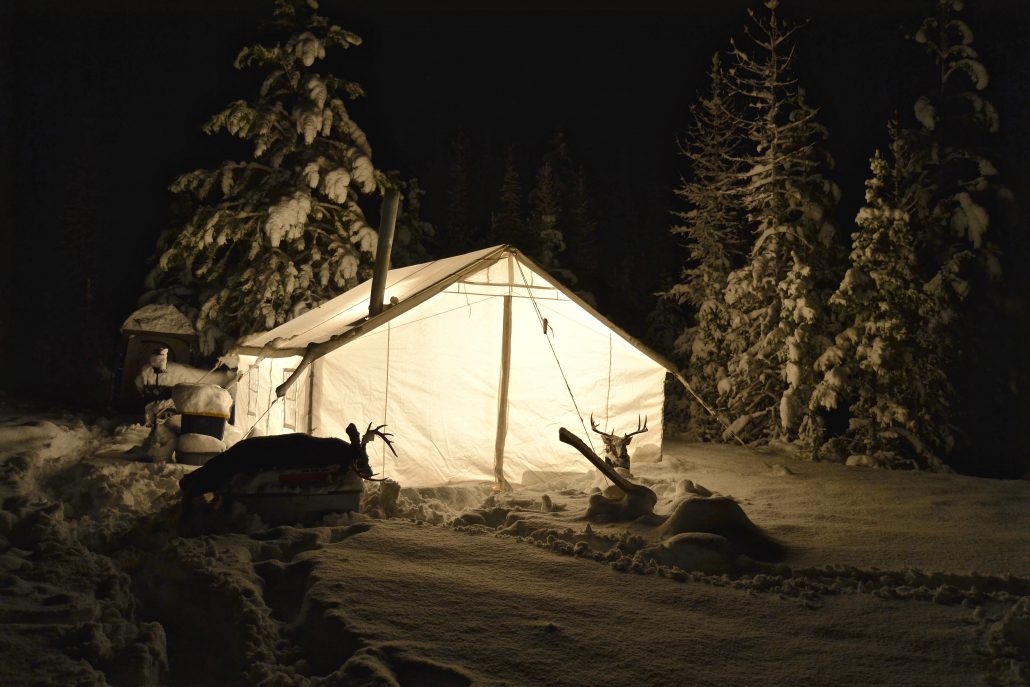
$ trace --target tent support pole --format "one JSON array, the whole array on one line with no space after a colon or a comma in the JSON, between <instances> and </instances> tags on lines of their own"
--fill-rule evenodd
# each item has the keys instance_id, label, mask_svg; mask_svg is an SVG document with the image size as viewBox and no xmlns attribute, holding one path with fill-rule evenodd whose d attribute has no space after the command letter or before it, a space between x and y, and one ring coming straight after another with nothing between
<instances>
[{"instance_id":1,"label":"tent support pole","mask_svg":"<svg viewBox=\"0 0 1030 687\"><path fill-rule=\"evenodd\" d=\"M315 361L311 366L309 381L308 396L308 414L307 433L313 436L315 431L314 418L314 413L316 393L315 387L316 381L317 366Z\"/></svg>"},{"instance_id":2,"label":"tent support pole","mask_svg":"<svg viewBox=\"0 0 1030 687\"><path fill-rule=\"evenodd\" d=\"M510 376L511 360L512 310L513 305L511 292L504 297L503 307L501 361L500 380L498 395L498 408L494 468L495 483L494 488L499 491L511 491L512 488L505 478L503 462L507 430L508 414L508 396ZM509 255L509 285L513 276L512 259Z\"/></svg>"}]
</instances>

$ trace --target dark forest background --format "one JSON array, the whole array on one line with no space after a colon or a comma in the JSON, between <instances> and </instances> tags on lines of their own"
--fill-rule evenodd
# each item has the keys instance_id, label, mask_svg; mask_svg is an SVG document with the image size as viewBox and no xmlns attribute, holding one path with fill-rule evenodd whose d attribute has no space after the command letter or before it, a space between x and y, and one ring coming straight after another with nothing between
<instances>
[{"instance_id":1,"label":"dark forest background","mask_svg":"<svg viewBox=\"0 0 1030 687\"><path fill-rule=\"evenodd\" d=\"M469 179L470 248L486 246L509 150L526 192L560 130L572 159L583 169L596 228L597 270L578 286L595 294L600 310L632 333L663 347L654 326L655 294L677 276L684 256L669 232L674 187L685 170L675 140L688 124L688 108L703 88L710 56L738 34L751 2L709 0L687 3L638 3L622 11L585 11L568 2L543 6L493 4L488 12L453 2L427 12L396 3L322 2L322 12L364 39L363 45L330 58L331 71L359 82L368 94L350 109L368 135L377 166L417 178L426 192L420 213L438 229L430 251L441 256L453 249L446 235L457 139L463 136ZM178 173L242 155L236 141L203 135L200 126L229 101L255 91L258 75L232 69L237 50L254 39L268 14L268 3L231 0L166 2L15 0L0 7L0 293L0 389L9 396L104 404L112 386L101 370L117 371L120 324L134 308L159 234L177 215L168 185ZM849 232L862 197L869 156L886 141L885 121L898 109L907 114L929 68L907 35L927 12L928 2L786 0L781 11L790 19L811 19L798 38L798 73L830 134L827 147L837 162L835 178L843 193L837 223ZM976 31L978 49L992 76L990 95L1003 118L995 157L1007 183L1024 204L1030 190L1030 131L1024 115L1030 108L1030 4L1019 0L969 1L965 17Z\"/></svg>"}]
</instances>

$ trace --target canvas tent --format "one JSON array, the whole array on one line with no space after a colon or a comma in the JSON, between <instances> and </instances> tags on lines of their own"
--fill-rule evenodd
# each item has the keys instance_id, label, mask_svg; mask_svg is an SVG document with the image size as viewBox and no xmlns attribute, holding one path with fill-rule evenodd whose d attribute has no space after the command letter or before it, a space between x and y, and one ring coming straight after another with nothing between
<instances>
[{"instance_id":1,"label":"canvas tent","mask_svg":"<svg viewBox=\"0 0 1030 687\"><path fill-rule=\"evenodd\" d=\"M274 329L246 337L239 346L240 368L236 421L245 432L252 427L269 434L302 430L318 436L345 436L346 424L386 424L395 436L396 458L375 441L371 455L373 468L406 486L430 486L479 480L521 482L533 472L538 477L556 473L587 472L590 467L574 449L557 441L559 426L583 435L592 412L599 426L624 432L636 429L638 416L647 416L649 431L634 438L634 445L661 445L665 374L673 369L659 356L624 333L513 247L498 246L454 257L388 271L383 312L369 318L370 280ZM292 377L295 381L276 403L276 388ZM590 433L588 439L601 454L600 437Z\"/></svg>"}]
</instances>

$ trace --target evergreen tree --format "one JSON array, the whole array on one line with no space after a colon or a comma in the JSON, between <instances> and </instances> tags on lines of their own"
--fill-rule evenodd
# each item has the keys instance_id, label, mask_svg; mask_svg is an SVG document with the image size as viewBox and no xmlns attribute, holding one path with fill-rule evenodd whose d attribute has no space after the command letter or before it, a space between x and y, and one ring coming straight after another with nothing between
<instances>
[{"instance_id":1,"label":"evergreen tree","mask_svg":"<svg viewBox=\"0 0 1030 687\"><path fill-rule=\"evenodd\" d=\"M728 354L723 340L729 325L729 310L724 299L729 273L743 264L748 246L741 180L741 160L743 140L740 117L726 81L720 55L715 53L709 72L710 92L691 107L692 122L686 137L680 144L680 154L687 159L691 172L673 192L687 209L673 211L678 223L671 228L672 235L683 238L688 251L687 265L681 270L680 281L659 295L666 301L690 307L694 314L693 326L681 330L675 344L675 358L684 365L687 381L710 409L719 404L719 382L727 376L725 364ZM699 438L710 439L718 436L722 429L714 418L695 398L687 399L688 432Z\"/></svg>"},{"instance_id":2,"label":"evergreen tree","mask_svg":"<svg viewBox=\"0 0 1030 687\"><path fill-rule=\"evenodd\" d=\"M547 143L547 151L544 156L544 161L549 162L553 168L560 194L564 197L571 186L571 181L577 170L577 166L574 162L563 129L559 127L553 133Z\"/></svg>"},{"instance_id":3,"label":"evergreen tree","mask_svg":"<svg viewBox=\"0 0 1030 687\"><path fill-rule=\"evenodd\" d=\"M596 305L596 299L592 294L597 285L599 275L600 249L596 223L583 169L579 166L572 177L568 192L564 223L567 246L567 260L572 272L576 275L578 286L586 292L579 292Z\"/></svg>"},{"instance_id":4,"label":"evergreen tree","mask_svg":"<svg viewBox=\"0 0 1030 687\"><path fill-rule=\"evenodd\" d=\"M991 138L1000 129L997 111L983 93L989 84L989 75L973 45L973 31L958 15L963 3L959 0L934 0L935 13L923 21L913 37L934 60L936 79L928 93L918 98L914 107L915 125L898 132L912 151L914 205L911 212L921 274L938 298L949 306L925 324L937 344L936 355L943 360L957 392L948 421L980 436L965 446L977 446L976 455L952 456L946 460L965 469L985 469L976 463L985 460L996 437L1004 434L1017 403L1013 395L1013 362L1019 347L1010 337L1012 312L1006 312L1006 298L1011 303L1015 294L1006 294L1002 273L1002 244L1012 240L1002 219L1013 205L1011 192L997 182L998 171L988 152ZM994 455L990 460L1008 462L1011 457Z\"/></svg>"},{"instance_id":5,"label":"evergreen tree","mask_svg":"<svg viewBox=\"0 0 1030 687\"><path fill-rule=\"evenodd\" d=\"M491 216L491 244L511 244L531 256L538 254L538 245L524 218L522 207L523 200L521 183L514 161L514 152L510 147L506 156L498 201L498 208Z\"/></svg>"},{"instance_id":6,"label":"evergreen tree","mask_svg":"<svg viewBox=\"0 0 1030 687\"><path fill-rule=\"evenodd\" d=\"M917 247L910 211L918 206L918 187L912 184L912 162L906 140L899 138L896 123L891 123L893 165L877 152L871 162L872 177L866 182L866 205L860 210L852 240L850 266L830 302L844 328L819 359L815 368L824 374L811 399L813 406L830 409L848 405L850 419L847 434L829 442L826 454L842 448L848 456L857 455L874 464L887 467L941 467L939 456L948 454L955 440L948 416L953 397L934 336L925 323L942 318L948 306L936 289L929 289L917 272Z\"/></svg>"},{"instance_id":7,"label":"evergreen tree","mask_svg":"<svg viewBox=\"0 0 1030 687\"><path fill-rule=\"evenodd\" d=\"M591 289L596 287L599 258L599 248L597 244L597 228L583 168L574 159L563 130L558 128L548 142L548 147L543 159L543 164L549 165L551 181L557 196L559 224L565 248L561 261L566 267L564 279L569 285L574 284L581 289ZM578 293L596 304L595 296L586 290Z\"/></svg>"},{"instance_id":8,"label":"evergreen tree","mask_svg":"<svg viewBox=\"0 0 1030 687\"><path fill-rule=\"evenodd\" d=\"M549 164L562 218L562 226L565 222L565 216L569 210L569 201L577 176L581 169L574 160L563 130L558 127L548 140L547 147L542 159L542 164Z\"/></svg>"},{"instance_id":9,"label":"evergreen tree","mask_svg":"<svg viewBox=\"0 0 1030 687\"><path fill-rule=\"evenodd\" d=\"M918 98L913 109L918 125L899 131L913 149L913 164L919 166L919 176L913 181L920 189L917 219L922 268L930 274L937 272L942 265L949 262L958 269L970 258L980 264L980 268L991 276L1000 276L999 248L990 238L991 217L986 206L997 205L996 194L1009 195L1008 191L999 188L994 178L998 173L987 152L989 135L998 133L999 116L993 104L981 94L989 83L988 73L973 46L973 32L967 24L956 16L962 5L961 0L934 0L936 14L923 21L914 38L934 60L939 80L928 94Z\"/></svg>"},{"instance_id":10,"label":"evergreen tree","mask_svg":"<svg viewBox=\"0 0 1030 687\"><path fill-rule=\"evenodd\" d=\"M839 196L838 188L822 174L833 162L820 146L827 133L816 121L816 110L809 106L792 73L794 28L782 23L776 14L777 0L767 0L768 18L760 18L751 11L752 25L746 31L751 45L746 49L732 43L731 90L746 107L739 123L750 148L742 157L743 204L753 237L746 265L729 273L725 295L729 325L723 344L729 355L726 377L718 384L735 433L749 440L783 438L814 446L821 440L820 417L808 412L810 395L818 379L812 364L828 344L825 297L839 281L835 260L840 253L836 231L830 217Z\"/></svg>"},{"instance_id":11,"label":"evergreen tree","mask_svg":"<svg viewBox=\"0 0 1030 687\"><path fill-rule=\"evenodd\" d=\"M629 318L645 314L641 312L640 303L653 296L645 290L641 294L638 270L646 266L638 260L639 244L634 235L626 235L630 230L639 227L643 204L627 178L608 179L602 197L604 202L599 215L600 237L600 272L602 276L598 284L598 298L611 312L623 314L619 324L631 329L636 323L631 323Z\"/></svg>"},{"instance_id":12,"label":"evergreen tree","mask_svg":"<svg viewBox=\"0 0 1030 687\"><path fill-rule=\"evenodd\" d=\"M243 48L235 59L237 69L256 64L267 72L257 97L234 102L207 122L206 133L226 132L253 145L252 159L225 162L213 170L199 170L179 176L171 187L174 192L192 196L194 211L185 225L163 239L159 263L148 279L148 286L160 290L149 298L173 301L183 296L201 334L203 350L209 353L236 336L273 327L333 297L370 275L378 235L367 223L358 202L360 196L374 193L383 181L371 164L371 151L365 135L349 115L344 101L363 94L358 84L313 69L330 48L360 45L360 38L315 13L318 4L276 0L273 27L284 35L286 41Z\"/></svg>"},{"instance_id":13,"label":"evergreen tree","mask_svg":"<svg viewBox=\"0 0 1030 687\"><path fill-rule=\"evenodd\" d=\"M98 204L93 183L94 166L86 156L78 155L68 160L65 171L68 176L64 189L64 206L53 257L61 267L51 276L45 297L59 317L43 321L36 352L49 362L45 369L47 393L59 399L94 405L111 402L111 353L116 347L105 321L102 274L98 264ZM74 332L74 341L69 341L68 332Z\"/></svg>"},{"instance_id":14,"label":"evergreen tree","mask_svg":"<svg viewBox=\"0 0 1030 687\"><path fill-rule=\"evenodd\" d=\"M443 241L447 254L460 254L480 247L475 240L475 230L472 219L470 182L468 160L468 142L463 131L459 130L454 137L448 163L445 218Z\"/></svg>"},{"instance_id":15,"label":"evergreen tree","mask_svg":"<svg viewBox=\"0 0 1030 687\"><path fill-rule=\"evenodd\" d=\"M562 218L561 202L558 185L554 169L550 160L545 159L538 171L535 184L529 194L530 212L528 224L538 251L530 256L535 258L544 269L567 285L572 286L577 282L572 272L561 265L560 256L564 252L566 247L564 235L559 225Z\"/></svg>"}]
</instances>

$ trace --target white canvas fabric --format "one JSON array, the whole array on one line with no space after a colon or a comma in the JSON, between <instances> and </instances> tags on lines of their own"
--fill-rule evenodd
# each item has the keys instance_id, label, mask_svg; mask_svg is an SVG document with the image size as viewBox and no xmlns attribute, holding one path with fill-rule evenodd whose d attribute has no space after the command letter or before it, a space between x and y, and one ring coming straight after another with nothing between
<instances>
[{"instance_id":1,"label":"white canvas fabric","mask_svg":"<svg viewBox=\"0 0 1030 687\"><path fill-rule=\"evenodd\" d=\"M390 272L385 297L396 296L399 303L376 318L379 324L315 361L281 401L258 422L276 388L299 363L304 345L325 341L361 322L368 309L369 282L278 328L246 339L240 367L255 366L253 373L244 371L237 394L237 417L245 431L257 421L261 432L308 431L316 435L345 437L345 425L386 424L395 437L396 458L376 439L369 452L374 470L409 487L495 479L497 457L502 456L504 479L517 485L530 470L537 479L556 473L586 473L592 468L576 450L558 441L558 428L564 426L601 450L600 438L588 430L591 412L600 427L622 432L635 430L638 417L647 416L649 431L634 438L634 445L661 444L666 366L660 358L629 337L554 282L516 250L503 246ZM510 358L506 399L502 394L505 300L510 299ZM291 408L307 417L301 425L284 421ZM264 355L294 353L283 357L257 357L262 346Z\"/></svg>"},{"instance_id":2,"label":"white canvas fabric","mask_svg":"<svg viewBox=\"0 0 1030 687\"><path fill-rule=\"evenodd\" d=\"M324 304L297 317L272 330L247 337L245 346L259 348L278 338L277 348L295 348L302 349L309 343L323 341L348 329L367 315L372 281L368 280ZM392 297L402 301L429 288L492 253L497 253L498 246L468 254L407 267L388 270L384 302L389 303Z\"/></svg>"},{"instance_id":3,"label":"white canvas fabric","mask_svg":"<svg viewBox=\"0 0 1030 687\"><path fill-rule=\"evenodd\" d=\"M257 360L255 356L241 355L239 363L240 374L235 392L236 403L235 426L249 436L257 436L309 430L310 369L290 390L286 396L274 403L276 388L300 365L301 357L295 356Z\"/></svg>"}]
</instances>

